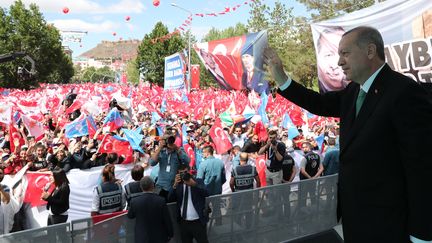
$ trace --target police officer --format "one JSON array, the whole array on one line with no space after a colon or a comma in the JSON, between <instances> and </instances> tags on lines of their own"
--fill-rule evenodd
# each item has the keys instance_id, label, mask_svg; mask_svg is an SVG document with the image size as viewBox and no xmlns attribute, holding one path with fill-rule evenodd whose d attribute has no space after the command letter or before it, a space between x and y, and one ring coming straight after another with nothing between
<instances>
[{"instance_id":1,"label":"police officer","mask_svg":"<svg viewBox=\"0 0 432 243\"><path fill-rule=\"evenodd\" d=\"M127 209L129 209L130 205L131 199L138 196L142 194L143 192L140 185L140 181L143 177L144 172L144 168L140 165L136 165L132 168L131 172L131 176L134 181L129 183L124 186L125 192L125 196L128 206L127 204Z\"/></svg>"},{"instance_id":2,"label":"police officer","mask_svg":"<svg viewBox=\"0 0 432 243\"><path fill-rule=\"evenodd\" d=\"M248 162L248 153L244 152L240 152L240 165L235 167L232 172L231 178L230 181L230 185L232 192L237 191L245 190L249 189L253 189L253 185L254 179L256 182L256 188L260 187L260 180L256 169L255 166L250 165L246 162Z\"/></svg>"},{"instance_id":3,"label":"police officer","mask_svg":"<svg viewBox=\"0 0 432 243\"><path fill-rule=\"evenodd\" d=\"M307 142L303 143L302 147L304 154L304 158L301 163L300 178L302 180L314 178L318 178L322 173L324 169L321 163L321 161L320 156L312 151L312 147L311 143Z\"/></svg>"},{"instance_id":4,"label":"police officer","mask_svg":"<svg viewBox=\"0 0 432 243\"><path fill-rule=\"evenodd\" d=\"M319 155L313 152L311 143L307 142L302 143L302 148L304 153L304 157L301 162L300 175L300 180L312 179L317 178L321 175L324 169ZM306 200L309 193L310 196L311 206L315 205L317 201L317 186L316 181L305 181L300 184L300 193L299 206L306 206Z\"/></svg>"},{"instance_id":5,"label":"police officer","mask_svg":"<svg viewBox=\"0 0 432 243\"><path fill-rule=\"evenodd\" d=\"M126 202L124 195L123 189L121 185L115 178L114 172L115 166L112 164L107 164L102 171L102 184L96 187L93 192L93 200L91 214L92 216L96 215L105 214L121 211L124 209Z\"/></svg>"},{"instance_id":6,"label":"police officer","mask_svg":"<svg viewBox=\"0 0 432 243\"><path fill-rule=\"evenodd\" d=\"M256 187L260 187L260 180L256 168L248 163L248 153L242 151L239 156L240 164L233 169L230 181L230 186L232 191L241 191L251 189L253 189L253 185L254 179L256 182ZM253 215L252 210L252 204L254 197L253 193L242 193L232 197L232 203L233 213L237 214L234 218L237 224L241 225L245 224L246 228L250 228L252 224L252 219ZM245 213L237 213L240 211Z\"/></svg>"},{"instance_id":7,"label":"police officer","mask_svg":"<svg viewBox=\"0 0 432 243\"><path fill-rule=\"evenodd\" d=\"M283 171L282 182L285 183L292 182L296 174L295 164L294 160L291 155L290 156L287 152L284 156L284 159L282 163L282 173Z\"/></svg>"}]
</instances>

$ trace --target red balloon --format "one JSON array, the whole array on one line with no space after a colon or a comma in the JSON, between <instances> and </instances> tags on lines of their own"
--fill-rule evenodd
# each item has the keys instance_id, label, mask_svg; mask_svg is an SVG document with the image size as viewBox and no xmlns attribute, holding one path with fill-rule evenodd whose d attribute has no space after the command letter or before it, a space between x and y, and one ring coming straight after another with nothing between
<instances>
[{"instance_id":1,"label":"red balloon","mask_svg":"<svg viewBox=\"0 0 432 243\"><path fill-rule=\"evenodd\" d=\"M113 32L112 35L115 36L116 36L116 32Z\"/></svg>"},{"instance_id":2,"label":"red balloon","mask_svg":"<svg viewBox=\"0 0 432 243\"><path fill-rule=\"evenodd\" d=\"M160 2L160 0L153 0L153 4L155 7L159 6Z\"/></svg>"},{"instance_id":3,"label":"red balloon","mask_svg":"<svg viewBox=\"0 0 432 243\"><path fill-rule=\"evenodd\" d=\"M66 14L69 12L69 8L68 7L64 7L63 9L63 13Z\"/></svg>"},{"instance_id":4,"label":"red balloon","mask_svg":"<svg viewBox=\"0 0 432 243\"><path fill-rule=\"evenodd\" d=\"M130 16L126 16L125 19L127 21L131 20L130 19Z\"/></svg>"}]
</instances>

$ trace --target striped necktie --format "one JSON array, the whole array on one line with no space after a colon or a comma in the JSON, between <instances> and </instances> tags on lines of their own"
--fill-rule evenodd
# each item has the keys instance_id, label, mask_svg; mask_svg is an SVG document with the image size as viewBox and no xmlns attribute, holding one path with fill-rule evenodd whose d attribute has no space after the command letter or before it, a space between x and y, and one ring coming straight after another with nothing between
<instances>
[{"instance_id":1,"label":"striped necktie","mask_svg":"<svg viewBox=\"0 0 432 243\"><path fill-rule=\"evenodd\" d=\"M367 93L362 89L360 89L356 102L356 118L360 110L365 98Z\"/></svg>"}]
</instances>

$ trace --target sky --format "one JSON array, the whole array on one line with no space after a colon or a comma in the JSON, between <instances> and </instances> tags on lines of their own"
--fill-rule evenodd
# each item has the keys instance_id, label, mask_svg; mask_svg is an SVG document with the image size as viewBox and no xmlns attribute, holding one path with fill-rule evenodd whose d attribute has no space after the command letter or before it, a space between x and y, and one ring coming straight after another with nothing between
<instances>
[{"instance_id":1,"label":"sky","mask_svg":"<svg viewBox=\"0 0 432 243\"><path fill-rule=\"evenodd\" d=\"M245 0L160 0L159 6L153 6L153 0L22 0L27 7L31 2L37 4L46 21L55 25L61 31L86 31L87 33L83 38L81 43L62 43L71 48L75 57L94 47L103 40L112 41L134 39L143 39L144 35L151 32L156 23L160 21L167 26L170 32L182 24L190 13L170 5L173 3L193 13L212 13L223 12L226 7L230 7L231 11L227 14L215 17L210 16L200 17L194 15L191 26L191 31L198 41L213 27L221 30L233 26L239 22L246 24L249 17L250 5L244 5ZM288 7L293 7L294 15L307 15L306 8L294 0L281 0ZM14 0L0 0L0 7L7 8L14 3ZM275 0L262 0L269 6L274 6ZM232 12L232 8L241 3L241 7ZM70 9L67 14L63 13L64 8ZM128 15L130 20L126 21Z\"/></svg>"}]
</instances>

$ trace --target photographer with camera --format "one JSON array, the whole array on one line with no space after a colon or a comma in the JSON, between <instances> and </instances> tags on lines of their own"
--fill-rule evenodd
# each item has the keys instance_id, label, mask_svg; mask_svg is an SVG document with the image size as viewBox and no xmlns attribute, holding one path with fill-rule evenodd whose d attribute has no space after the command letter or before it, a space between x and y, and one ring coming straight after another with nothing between
<instances>
[{"instance_id":1,"label":"photographer with camera","mask_svg":"<svg viewBox=\"0 0 432 243\"><path fill-rule=\"evenodd\" d=\"M277 140L277 130L270 130L268 133L268 138L267 142L258 152L259 155L266 154L266 184L269 185L282 184L282 164L286 152L286 148L285 144Z\"/></svg>"},{"instance_id":2,"label":"photographer with camera","mask_svg":"<svg viewBox=\"0 0 432 243\"><path fill-rule=\"evenodd\" d=\"M169 193L169 201L177 201L177 214L180 226L181 238L183 243L192 243L194 238L199 243L208 243L206 225L208 221L208 217L209 209L206 205L205 198L209 195L202 179L195 178L190 174L188 164L180 164L178 167L173 186Z\"/></svg>"},{"instance_id":3,"label":"photographer with camera","mask_svg":"<svg viewBox=\"0 0 432 243\"><path fill-rule=\"evenodd\" d=\"M155 192L166 199L167 199L168 193L171 190L177 170L180 164L184 164L189 165L190 159L183 149L178 147L175 143L175 136L171 132L167 132L159 141L159 146L151 156L149 161L151 166L156 166L159 162L159 167L158 178L156 184Z\"/></svg>"}]
</instances>

